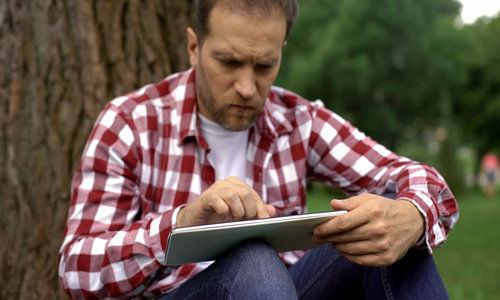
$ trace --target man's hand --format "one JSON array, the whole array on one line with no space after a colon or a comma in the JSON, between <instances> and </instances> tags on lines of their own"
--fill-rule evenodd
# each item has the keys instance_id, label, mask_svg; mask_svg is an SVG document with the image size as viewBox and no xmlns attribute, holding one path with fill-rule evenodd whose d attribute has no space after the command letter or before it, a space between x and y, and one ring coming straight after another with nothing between
<instances>
[{"instance_id":1,"label":"man's hand","mask_svg":"<svg viewBox=\"0 0 500 300\"><path fill-rule=\"evenodd\" d=\"M176 223L177 227L191 226L233 221L273 217L277 214L275 208L271 205L264 204L259 195L248 185L236 177L230 177L224 180L220 180L216 182L198 197L191 202L179 211Z\"/></svg>"},{"instance_id":2,"label":"man's hand","mask_svg":"<svg viewBox=\"0 0 500 300\"><path fill-rule=\"evenodd\" d=\"M332 208L336 209L349 210L346 214L336 217L329 221L317 226L314 231L314 237L317 243L323 243L330 242L344 257L357 264L367 266L385 266L390 265L402 258L406 253L420 238L424 229L424 220L420 212L411 202L403 200L398 201L371 194L364 194L341 201L336 199L331 201Z\"/></svg>"}]
</instances>

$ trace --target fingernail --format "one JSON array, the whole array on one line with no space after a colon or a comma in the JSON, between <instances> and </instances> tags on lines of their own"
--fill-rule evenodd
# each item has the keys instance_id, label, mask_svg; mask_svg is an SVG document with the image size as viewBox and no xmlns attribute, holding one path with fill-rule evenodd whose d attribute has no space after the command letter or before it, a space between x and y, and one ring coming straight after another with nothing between
<instances>
[{"instance_id":1,"label":"fingernail","mask_svg":"<svg viewBox=\"0 0 500 300\"><path fill-rule=\"evenodd\" d=\"M318 236L320 233L319 229L314 229L313 234L316 236Z\"/></svg>"}]
</instances>

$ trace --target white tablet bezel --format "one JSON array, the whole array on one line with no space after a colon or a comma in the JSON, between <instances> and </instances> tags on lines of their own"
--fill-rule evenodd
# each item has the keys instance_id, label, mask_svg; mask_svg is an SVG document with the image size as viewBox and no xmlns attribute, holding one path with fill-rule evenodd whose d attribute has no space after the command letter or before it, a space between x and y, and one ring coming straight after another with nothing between
<instances>
[{"instance_id":1,"label":"white tablet bezel","mask_svg":"<svg viewBox=\"0 0 500 300\"><path fill-rule=\"evenodd\" d=\"M314 227L346 212L347 211L337 211L278 217L273 218L250 220L204 225L174 228L169 236L166 265L176 265L213 260L244 240L251 239L261 239L271 244L280 252L313 248L317 246L311 239Z\"/></svg>"}]
</instances>

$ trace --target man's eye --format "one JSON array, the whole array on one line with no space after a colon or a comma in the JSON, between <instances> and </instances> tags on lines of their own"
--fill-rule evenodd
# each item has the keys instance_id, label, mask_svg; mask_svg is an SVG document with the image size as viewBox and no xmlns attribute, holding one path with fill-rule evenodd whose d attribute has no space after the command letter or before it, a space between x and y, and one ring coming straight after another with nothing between
<instances>
[{"instance_id":1,"label":"man's eye","mask_svg":"<svg viewBox=\"0 0 500 300\"><path fill-rule=\"evenodd\" d=\"M238 61L234 60L219 60L221 64L227 67L237 67L241 65L242 64Z\"/></svg>"},{"instance_id":2,"label":"man's eye","mask_svg":"<svg viewBox=\"0 0 500 300\"><path fill-rule=\"evenodd\" d=\"M270 71L273 67L273 65L265 64L260 64L256 65L256 67L257 71L261 71L265 72Z\"/></svg>"}]
</instances>

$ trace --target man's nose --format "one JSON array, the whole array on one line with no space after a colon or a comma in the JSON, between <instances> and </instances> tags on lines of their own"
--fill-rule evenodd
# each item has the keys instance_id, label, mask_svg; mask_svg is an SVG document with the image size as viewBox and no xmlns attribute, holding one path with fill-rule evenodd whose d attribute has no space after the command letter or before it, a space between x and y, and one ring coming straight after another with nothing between
<instances>
[{"instance_id":1,"label":"man's nose","mask_svg":"<svg viewBox=\"0 0 500 300\"><path fill-rule=\"evenodd\" d=\"M240 94L243 98L248 99L252 99L255 94L257 90L254 74L253 70L247 69L243 69L245 70L241 70L240 74L235 82L234 87L235 91Z\"/></svg>"}]
</instances>

